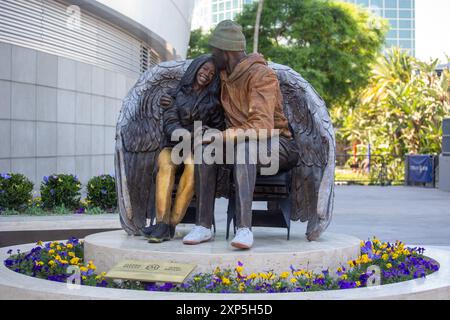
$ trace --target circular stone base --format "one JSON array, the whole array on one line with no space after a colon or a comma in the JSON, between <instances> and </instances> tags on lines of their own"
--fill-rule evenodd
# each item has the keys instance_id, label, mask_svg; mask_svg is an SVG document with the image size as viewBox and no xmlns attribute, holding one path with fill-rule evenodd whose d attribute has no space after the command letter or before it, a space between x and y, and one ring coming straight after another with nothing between
<instances>
[{"instance_id":1,"label":"circular stone base","mask_svg":"<svg viewBox=\"0 0 450 320\"><path fill-rule=\"evenodd\" d=\"M279 273L290 270L290 266L307 269L311 271L319 272L328 268L334 270L359 256L360 252L360 240L351 236L339 234L326 233L317 242L308 242L305 237L292 237L290 241L286 240L285 235L278 230L268 229L259 229L255 231L255 245L251 250L241 251L230 246L231 236L229 241L225 241L225 234L220 232L215 236L215 240L195 246L187 246L182 243L182 238L191 228L179 228L177 236L174 240L160 244L151 244L143 237L135 237L129 236L123 231L118 231L95 234L85 238L85 257L87 261L93 260L99 271L106 272L123 260L158 261L174 263L182 263L198 265L193 273L206 272L211 272L217 267L223 269L236 267L239 261L243 263L246 273L272 271Z\"/></svg>"}]
</instances>

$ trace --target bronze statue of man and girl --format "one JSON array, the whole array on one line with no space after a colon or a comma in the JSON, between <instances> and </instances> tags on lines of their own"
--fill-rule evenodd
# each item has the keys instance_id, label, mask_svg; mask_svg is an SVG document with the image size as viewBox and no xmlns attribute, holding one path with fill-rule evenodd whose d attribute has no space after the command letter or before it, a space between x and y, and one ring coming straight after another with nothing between
<instances>
[{"instance_id":1,"label":"bronze statue of man and girl","mask_svg":"<svg viewBox=\"0 0 450 320\"><path fill-rule=\"evenodd\" d=\"M194 163L193 151L184 152L181 166L173 161L172 152L177 143L173 139L173 133L180 129L194 134L196 122L201 122L203 132L214 129L210 135L202 141L202 148L217 139L236 142L242 131L250 130L267 133L268 145L273 140L277 142L279 172L294 170L294 186L305 179L316 180L313 184L306 183L303 190L298 190L299 205L294 207L292 217L306 221L302 215L308 215L312 225L308 227L309 239L314 241L326 228L331 218L333 187L328 184L327 191L320 192L321 181L330 177L330 171L325 169L334 156L333 146L334 137L325 105L308 83L290 69L282 68L277 73L260 54L245 54L246 40L241 26L228 19L218 24L209 41L212 54L200 56L192 61L176 87L165 91L158 103L162 109L162 127L160 151L157 155L154 201L156 216L156 224L149 227L141 226L136 229L152 243L161 243L174 238L176 226L181 223L194 196L197 198L196 225L183 239L184 245L196 245L213 240L212 228L214 215L215 187L218 164ZM236 202L236 236L231 242L232 246L239 249L251 249L254 243L252 228L252 203L256 180L262 166L258 159L254 162L250 161L252 150L248 138L235 145L233 170L233 179ZM133 197L129 195L124 178L126 171L121 171L118 180L121 212L129 210ZM134 228L132 215L121 214L121 220L127 231ZM279 78L282 73L286 84L286 92L282 92ZM173 193L178 170L182 170L173 201ZM291 94L293 103L285 108L286 94ZM245 152L243 159L236 159L238 147ZM319 208L307 213L301 205ZM313 201L314 195L316 199L312 205L300 202L306 198ZM119 156L116 162L116 171L122 163ZM307 114L304 120L299 113L303 109ZM305 151L315 152L313 156L304 156ZM320 208L328 202L328 209ZM303 130L302 126L312 127Z\"/></svg>"}]
</instances>

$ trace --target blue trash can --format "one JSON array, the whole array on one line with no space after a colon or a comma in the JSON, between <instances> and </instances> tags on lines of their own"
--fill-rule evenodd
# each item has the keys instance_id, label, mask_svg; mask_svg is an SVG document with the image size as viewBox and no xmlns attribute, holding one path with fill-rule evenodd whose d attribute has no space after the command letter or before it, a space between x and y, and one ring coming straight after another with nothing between
<instances>
[{"instance_id":1,"label":"blue trash can","mask_svg":"<svg viewBox=\"0 0 450 320\"><path fill-rule=\"evenodd\" d=\"M419 185L435 187L436 183L436 157L433 155L406 155L405 176L405 181L406 185L415 186Z\"/></svg>"}]
</instances>

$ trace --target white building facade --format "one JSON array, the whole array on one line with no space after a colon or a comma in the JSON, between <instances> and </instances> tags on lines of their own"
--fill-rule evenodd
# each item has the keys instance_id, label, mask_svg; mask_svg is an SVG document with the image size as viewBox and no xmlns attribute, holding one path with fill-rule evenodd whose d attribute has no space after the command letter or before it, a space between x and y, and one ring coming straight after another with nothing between
<instances>
[{"instance_id":1,"label":"white building facade","mask_svg":"<svg viewBox=\"0 0 450 320\"><path fill-rule=\"evenodd\" d=\"M191 16L195 0L129 0L125 1L103 0L0 0L0 172L24 173L34 183L37 190L44 176L56 173L76 174L84 184L93 176L114 173L115 128L122 101L141 73L153 65L166 60L185 58L189 40Z\"/></svg>"},{"instance_id":2,"label":"white building facade","mask_svg":"<svg viewBox=\"0 0 450 320\"><path fill-rule=\"evenodd\" d=\"M234 20L237 14L241 13L245 5L251 4L257 0L197 0L196 3L193 16L192 29L201 29L206 32L215 27L219 22L227 19Z\"/></svg>"}]
</instances>

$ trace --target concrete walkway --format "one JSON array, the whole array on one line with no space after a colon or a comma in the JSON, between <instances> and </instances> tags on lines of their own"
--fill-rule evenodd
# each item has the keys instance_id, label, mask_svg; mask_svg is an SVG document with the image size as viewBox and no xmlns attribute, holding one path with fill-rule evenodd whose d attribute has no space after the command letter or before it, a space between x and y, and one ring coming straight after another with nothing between
<instances>
[{"instance_id":1,"label":"concrete walkway","mask_svg":"<svg viewBox=\"0 0 450 320\"><path fill-rule=\"evenodd\" d=\"M450 246L450 194L436 189L405 187L337 186L336 192L334 218L328 231L335 233L342 233L355 236L361 239L366 239L375 235L384 241L402 240L409 244ZM0 217L0 232L19 230L97 229L120 228L117 214L103 216L25 217ZM226 218L227 200L219 199L216 205L216 218L218 229L224 230L226 226ZM307 225L296 221L292 227L292 233L298 235L304 235ZM280 237L285 237L286 231L279 229ZM255 207L264 207L264 204L256 203ZM255 228L256 233L261 228Z\"/></svg>"},{"instance_id":2,"label":"concrete walkway","mask_svg":"<svg viewBox=\"0 0 450 320\"><path fill-rule=\"evenodd\" d=\"M336 191L334 217L328 231L335 233L341 233L355 236L361 239L366 239L373 236L377 236L384 241L391 241L400 240L410 244L450 246L450 193L444 192L437 189L433 189L410 187L344 186L337 186ZM216 218L220 225L225 225L226 200L219 200L216 210ZM306 224L295 222L292 227L292 232L305 234ZM280 235L285 235L284 231L280 230Z\"/></svg>"}]
</instances>

